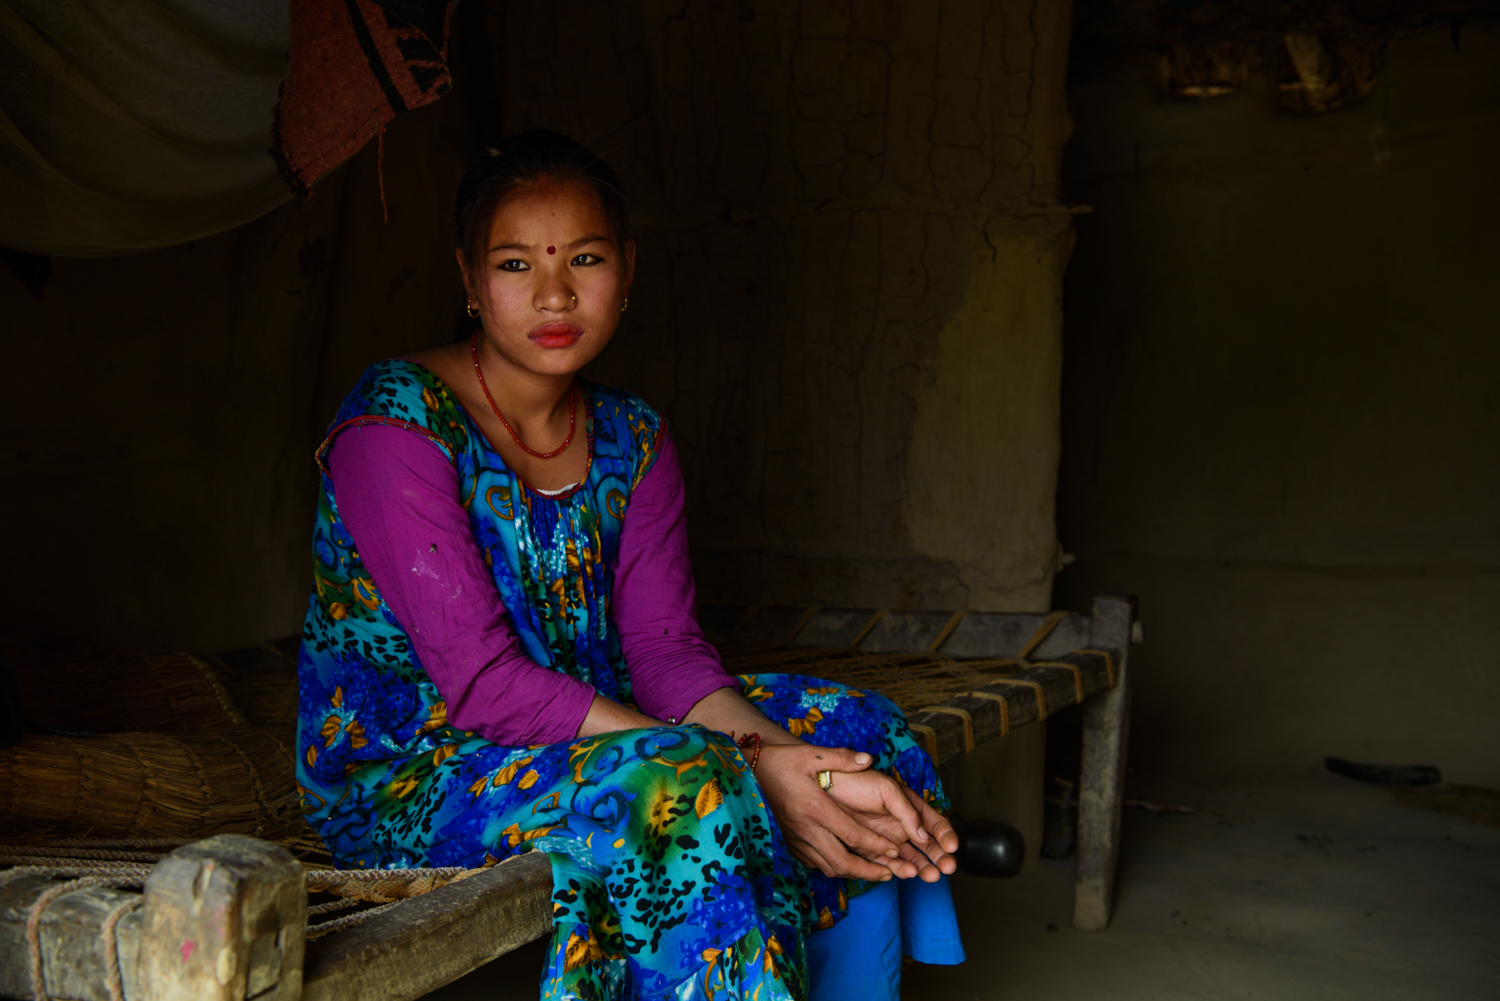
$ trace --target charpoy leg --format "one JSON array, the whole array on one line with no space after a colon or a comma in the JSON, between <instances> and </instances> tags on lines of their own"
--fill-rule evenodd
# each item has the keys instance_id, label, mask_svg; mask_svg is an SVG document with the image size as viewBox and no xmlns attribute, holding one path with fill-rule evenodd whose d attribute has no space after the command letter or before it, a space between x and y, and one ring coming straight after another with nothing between
<instances>
[{"instance_id":1,"label":"charpoy leg","mask_svg":"<svg viewBox=\"0 0 1500 1001\"><path fill-rule=\"evenodd\" d=\"M1074 926L1086 930L1104 930L1108 924L1113 904L1115 872L1118 859L1131 697L1128 653L1135 616L1135 599L1123 596L1101 595L1093 606L1091 646L1118 651L1117 678L1114 687L1091 697L1083 706L1083 738Z\"/></svg>"}]
</instances>

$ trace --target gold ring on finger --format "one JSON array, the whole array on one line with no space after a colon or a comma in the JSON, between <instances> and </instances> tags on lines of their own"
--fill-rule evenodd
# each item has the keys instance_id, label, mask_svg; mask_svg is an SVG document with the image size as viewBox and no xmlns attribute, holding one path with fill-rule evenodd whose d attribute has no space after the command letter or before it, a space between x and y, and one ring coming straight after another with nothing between
<instances>
[{"instance_id":1,"label":"gold ring on finger","mask_svg":"<svg viewBox=\"0 0 1500 1001\"><path fill-rule=\"evenodd\" d=\"M824 770L817 773L817 779L821 788L826 791L831 789L833 784L832 772L828 770Z\"/></svg>"}]
</instances>

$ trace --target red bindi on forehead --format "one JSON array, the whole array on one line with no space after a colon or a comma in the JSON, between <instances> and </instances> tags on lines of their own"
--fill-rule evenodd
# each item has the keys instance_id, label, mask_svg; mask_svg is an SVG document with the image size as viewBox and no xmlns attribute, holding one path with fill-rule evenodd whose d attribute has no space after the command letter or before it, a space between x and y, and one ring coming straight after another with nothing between
<instances>
[{"instance_id":1,"label":"red bindi on forehead","mask_svg":"<svg viewBox=\"0 0 1500 1001\"><path fill-rule=\"evenodd\" d=\"M547 251L548 254L551 255L555 254L556 250L555 246L548 246Z\"/></svg>"}]
</instances>

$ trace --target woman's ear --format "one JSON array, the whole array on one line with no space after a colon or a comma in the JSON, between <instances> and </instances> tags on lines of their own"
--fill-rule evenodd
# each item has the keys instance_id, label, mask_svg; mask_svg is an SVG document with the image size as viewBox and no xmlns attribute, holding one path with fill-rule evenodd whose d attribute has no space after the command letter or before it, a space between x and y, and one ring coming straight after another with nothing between
<instances>
[{"instance_id":1,"label":"woman's ear","mask_svg":"<svg viewBox=\"0 0 1500 1001\"><path fill-rule=\"evenodd\" d=\"M469 271L466 265L466 259L462 249L455 247L455 255L463 283L466 292L466 296L473 296L473 291L470 285Z\"/></svg>"},{"instance_id":2,"label":"woman's ear","mask_svg":"<svg viewBox=\"0 0 1500 1001\"><path fill-rule=\"evenodd\" d=\"M624 263L623 296L628 298L633 281L635 265L636 243L632 240L627 240L624 246Z\"/></svg>"}]
</instances>

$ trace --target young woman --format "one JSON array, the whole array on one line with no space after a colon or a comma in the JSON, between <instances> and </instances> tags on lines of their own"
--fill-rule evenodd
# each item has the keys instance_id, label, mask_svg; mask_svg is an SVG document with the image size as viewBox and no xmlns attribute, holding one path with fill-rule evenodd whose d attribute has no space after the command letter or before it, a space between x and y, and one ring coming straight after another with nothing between
<instances>
[{"instance_id":1,"label":"young woman","mask_svg":"<svg viewBox=\"0 0 1500 1001\"><path fill-rule=\"evenodd\" d=\"M458 190L457 256L476 330L462 343L371 366L345 401L317 455L324 474L314 537L315 575L300 658L299 776L305 813L346 867L483 866L534 848L551 855L556 921L543 998L817 998L890 996L903 948L942 962L961 958L942 874L953 872L957 838L937 809L944 800L932 765L888 700L830 682L779 675L729 677L697 626L685 535L682 476L666 422L641 399L576 377L610 340L627 305L636 259L623 196L613 171L585 148L553 132L514 135L470 170ZM842 972L820 956L876 956ZM902 880L925 905L895 899L890 879Z\"/></svg>"}]
</instances>

